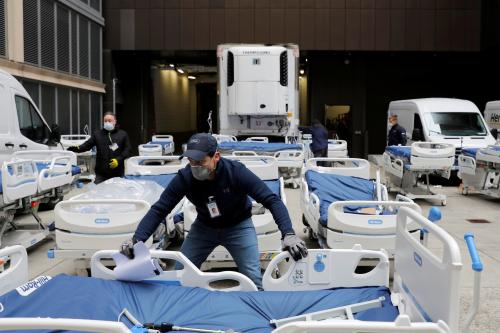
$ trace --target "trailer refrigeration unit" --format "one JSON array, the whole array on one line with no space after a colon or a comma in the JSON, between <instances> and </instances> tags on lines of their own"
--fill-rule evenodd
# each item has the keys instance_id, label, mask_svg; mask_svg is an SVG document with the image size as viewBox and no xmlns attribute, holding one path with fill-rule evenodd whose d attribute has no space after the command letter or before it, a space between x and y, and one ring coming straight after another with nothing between
<instances>
[{"instance_id":1,"label":"trailer refrigeration unit","mask_svg":"<svg viewBox=\"0 0 500 333\"><path fill-rule=\"evenodd\" d=\"M217 47L219 86L219 133L237 136L269 136L282 137L288 139L298 135L299 112L298 89L298 71L299 49L295 44L277 45L224 44Z\"/></svg>"}]
</instances>

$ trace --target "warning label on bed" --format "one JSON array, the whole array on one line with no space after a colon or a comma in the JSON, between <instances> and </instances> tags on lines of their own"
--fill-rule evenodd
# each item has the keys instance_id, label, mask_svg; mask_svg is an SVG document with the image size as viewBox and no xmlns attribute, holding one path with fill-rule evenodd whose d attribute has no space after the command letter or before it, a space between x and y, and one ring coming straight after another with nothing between
<instances>
[{"instance_id":1,"label":"warning label on bed","mask_svg":"<svg viewBox=\"0 0 500 333\"><path fill-rule=\"evenodd\" d=\"M40 276L28 282L27 283L16 288L17 292L22 296L27 296L48 282L52 278L49 276Z\"/></svg>"}]
</instances>

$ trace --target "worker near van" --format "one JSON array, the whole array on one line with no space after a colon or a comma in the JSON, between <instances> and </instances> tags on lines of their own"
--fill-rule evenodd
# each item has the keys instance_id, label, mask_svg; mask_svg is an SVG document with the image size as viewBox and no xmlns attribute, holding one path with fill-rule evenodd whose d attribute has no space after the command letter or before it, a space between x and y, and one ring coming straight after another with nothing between
<instances>
[{"instance_id":1,"label":"worker near van","mask_svg":"<svg viewBox=\"0 0 500 333\"><path fill-rule=\"evenodd\" d=\"M180 170L164 191L159 199L151 208L139 224L132 239L125 242L120 251L129 258L134 258L133 245L139 241L145 242L154 232L158 226L184 196L196 206L197 216L181 247L180 251L199 268L213 250L220 245L224 246L232 256L240 272L248 277L262 290L262 284L257 237L251 217L252 204L249 196L269 209L282 235L282 249L288 251L295 261L307 256L308 251L305 244L295 233L286 207L278 195L272 192L263 181L239 162L223 158L217 150L217 140L209 133L198 133L190 138L183 156L188 158L189 164Z\"/></svg>"},{"instance_id":2,"label":"worker near van","mask_svg":"<svg viewBox=\"0 0 500 333\"><path fill-rule=\"evenodd\" d=\"M390 115L388 120L389 124L388 125L390 129L389 128L388 139L388 146L397 146L399 145L403 146L407 144L406 130L405 128L398 124L398 116L394 114Z\"/></svg>"},{"instance_id":3,"label":"worker near van","mask_svg":"<svg viewBox=\"0 0 500 333\"><path fill-rule=\"evenodd\" d=\"M311 152L312 152L314 157L327 157L328 151L328 131L319 120L315 119L312 123L312 126L308 127L304 126L299 126L299 130L303 133L312 135L312 142L310 145Z\"/></svg>"},{"instance_id":4,"label":"worker near van","mask_svg":"<svg viewBox=\"0 0 500 333\"><path fill-rule=\"evenodd\" d=\"M98 184L108 179L115 177L122 177L124 174L124 160L129 157L131 153L131 147L128 135L124 130L117 128L117 120L115 114L109 112L105 112L103 120L103 128L96 130L89 139L79 146L72 146L67 149L76 153L88 151L96 146L96 157L95 174L96 172L95 184Z\"/></svg>"}]
</instances>

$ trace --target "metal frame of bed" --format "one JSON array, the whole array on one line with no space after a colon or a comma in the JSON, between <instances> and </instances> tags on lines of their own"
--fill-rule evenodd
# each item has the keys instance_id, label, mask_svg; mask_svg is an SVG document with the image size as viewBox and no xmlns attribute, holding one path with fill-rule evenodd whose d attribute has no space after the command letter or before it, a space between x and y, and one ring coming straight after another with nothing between
<instances>
[{"instance_id":1,"label":"metal frame of bed","mask_svg":"<svg viewBox=\"0 0 500 333\"><path fill-rule=\"evenodd\" d=\"M500 198L500 146L489 146L485 148L479 149L478 148L473 157L466 149L467 148L462 149L462 154L458 156L458 175L462 180L463 185L462 190L462 194L466 195L473 191L495 198Z\"/></svg>"}]
</instances>

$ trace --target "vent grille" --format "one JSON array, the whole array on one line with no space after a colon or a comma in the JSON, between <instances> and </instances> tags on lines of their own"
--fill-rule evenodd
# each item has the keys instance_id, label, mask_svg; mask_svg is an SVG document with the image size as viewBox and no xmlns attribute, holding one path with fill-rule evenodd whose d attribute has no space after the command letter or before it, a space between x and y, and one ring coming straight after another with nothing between
<instances>
[{"instance_id":1,"label":"vent grille","mask_svg":"<svg viewBox=\"0 0 500 333\"><path fill-rule=\"evenodd\" d=\"M228 53L228 57L227 66L228 66L227 71L227 85L228 87L233 85L234 81L234 55L233 53L229 51Z\"/></svg>"},{"instance_id":2,"label":"vent grille","mask_svg":"<svg viewBox=\"0 0 500 333\"><path fill-rule=\"evenodd\" d=\"M28 0L24 0L23 5L23 18L24 40L24 62L39 65L39 55L38 48L39 50L38 35L38 1Z\"/></svg>"},{"instance_id":3,"label":"vent grille","mask_svg":"<svg viewBox=\"0 0 500 333\"><path fill-rule=\"evenodd\" d=\"M55 69L55 29L54 6L54 2L51 0L41 0L41 8L40 12L41 20L41 45L44 45L41 49L41 65L51 69Z\"/></svg>"},{"instance_id":4,"label":"vent grille","mask_svg":"<svg viewBox=\"0 0 500 333\"><path fill-rule=\"evenodd\" d=\"M5 57L6 53L6 30L5 9L5 0L0 0L0 55Z\"/></svg>"},{"instance_id":5,"label":"vent grille","mask_svg":"<svg viewBox=\"0 0 500 333\"><path fill-rule=\"evenodd\" d=\"M78 15L71 13L71 73L74 74L78 74L78 40L77 31Z\"/></svg>"},{"instance_id":6,"label":"vent grille","mask_svg":"<svg viewBox=\"0 0 500 333\"><path fill-rule=\"evenodd\" d=\"M283 86L288 86L288 64L287 53L288 52L284 51L280 54L280 85Z\"/></svg>"},{"instance_id":7,"label":"vent grille","mask_svg":"<svg viewBox=\"0 0 500 333\"><path fill-rule=\"evenodd\" d=\"M79 66L79 73L81 76L88 77L89 75L89 42L88 23L89 23L87 19L79 15Z\"/></svg>"},{"instance_id":8,"label":"vent grille","mask_svg":"<svg viewBox=\"0 0 500 333\"><path fill-rule=\"evenodd\" d=\"M69 72L70 66L70 44L69 39L70 35L69 16L69 11L62 6L58 5L57 8L57 69L65 72Z\"/></svg>"},{"instance_id":9,"label":"vent grille","mask_svg":"<svg viewBox=\"0 0 500 333\"><path fill-rule=\"evenodd\" d=\"M100 72L101 64L101 44L100 40L101 28L97 23L91 23L91 36L90 34L91 39L90 60L90 64L91 78L96 80L100 80L101 76Z\"/></svg>"}]
</instances>

